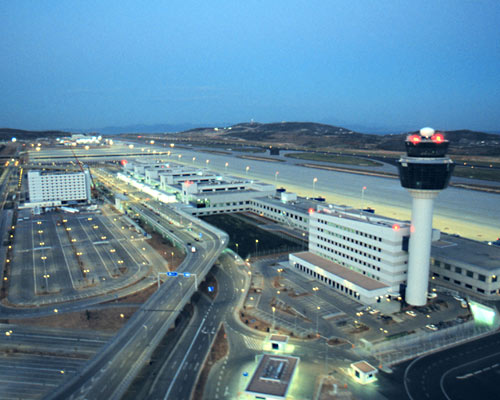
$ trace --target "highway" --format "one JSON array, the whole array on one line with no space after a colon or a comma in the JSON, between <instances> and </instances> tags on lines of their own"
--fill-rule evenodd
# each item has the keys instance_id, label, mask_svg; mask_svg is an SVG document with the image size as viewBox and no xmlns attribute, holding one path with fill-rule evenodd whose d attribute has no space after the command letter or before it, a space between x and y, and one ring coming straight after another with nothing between
<instances>
[{"instance_id":1,"label":"highway","mask_svg":"<svg viewBox=\"0 0 500 400\"><path fill-rule=\"evenodd\" d=\"M173 324L182 307L186 304L197 289L195 285L195 279L191 278L167 279L160 288L133 316L130 320L104 348L97 356L92 359L78 375L46 398L51 399L106 398L113 399L120 399L142 366L148 359L166 332ZM181 273L186 272L197 275L198 281L202 280L226 246L228 241L226 234L196 219L191 217L192 228L203 234L203 241L196 243L197 249L195 253L188 251L185 259L176 271ZM160 218L143 206L136 205L132 207L158 228L167 232L160 223L155 222ZM179 232L180 239L187 242L191 237L185 232Z\"/></svg>"}]
</instances>

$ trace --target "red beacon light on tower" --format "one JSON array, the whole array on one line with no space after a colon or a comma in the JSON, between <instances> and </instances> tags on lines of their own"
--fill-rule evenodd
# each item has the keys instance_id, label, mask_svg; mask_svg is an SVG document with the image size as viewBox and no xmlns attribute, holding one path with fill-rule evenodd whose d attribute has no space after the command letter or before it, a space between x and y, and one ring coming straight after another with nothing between
<instances>
[{"instance_id":1,"label":"red beacon light on tower","mask_svg":"<svg viewBox=\"0 0 500 400\"><path fill-rule=\"evenodd\" d=\"M419 144L421 142L422 138L420 135L415 134L410 136L409 135L408 141L415 145Z\"/></svg>"},{"instance_id":2,"label":"red beacon light on tower","mask_svg":"<svg viewBox=\"0 0 500 400\"><path fill-rule=\"evenodd\" d=\"M431 136L431 140L435 143L442 143L444 140L444 135L441 133L436 133Z\"/></svg>"},{"instance_id":3,"label":"red beacon light on tower","mask_svg":"<svg viewBox=\"0 0 500 400\"><path fill-rule=\"evenodd\" d=\"M400 229L400 225L396 224L394 224L393 223L392 228L394 231L399 231Z\"/></svg>"}]
</instances>

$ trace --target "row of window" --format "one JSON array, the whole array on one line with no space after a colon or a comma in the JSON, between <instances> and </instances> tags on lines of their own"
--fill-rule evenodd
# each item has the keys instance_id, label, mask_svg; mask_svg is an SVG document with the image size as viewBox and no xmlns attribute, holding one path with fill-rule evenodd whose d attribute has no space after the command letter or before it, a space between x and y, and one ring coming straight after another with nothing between
<instances>
[{"instance_id":1,"label":"row of window","mask_svg":"<svg viewBox=\"0 0 500 400\"><path fill-rule=\"evenodd\" d=\"M456 273L462 275L465 270L465 276L484 282L486 282L487 277L484 274L476 273L473 271L461 268L462 267L456 267L458 266L453 267L448 263L442 262L438 260L433 260L433 265L436 267L441 267L445 269L445 270L452 271L452 270ZM491 282L497 282L497 276L493 275L491 279Z\"/></svg>"},{"instance_id":2,"label":"row of window","mask_svg":"<svg viewBox=\"0 0 500 400\"><path fill-rule=\"evenodd\" d=\"M325 233L331 236L333 236L346 241L356 244L356 245L365 247L371 250L374 250L380 252L382 251L382 249L378 247L373 246L365 242L356 240L347 236L343 235L327 230L326 231L322 228L321 228L316 229L320 232Z\"/></svg>"},{"instance_id":3,"label":"row of window","mask_svg":"<svg viewBox=\"0 0 500 400\"><path fill-rule=\"evenodd\" d=\"M349 288L322 275L317 273L309 268L298 263L294 263L296 269L309 275L327 284L333 288L338 290L356 299L360 300L360 295L356 292Z\"/></svg>"},{"instance_id":4,"label":"row of window","mask_svg":"<svg viewBox=\"0 0 500 400\"><path fill-rule=\"evenodd\" d=\"M306 219L299 215L288 213L276 208L270 206L264 205L262 205L256 202L252 202L252 206L253 205L259 208L270 211L274 213L281 214L289 217L297 220L302 221Z\"/></svg>"},{"instance_id":5,"label":"row of window","mask_svg":"<svg viewBox=\"0 0 500 400\"><path fill-rule=\"evenodd\" d=\"M318 239L326 242L333 245L361 255L379 262L381 261L381 258L368 253L364 252L337 242L322 236L316 236Z\"/></svg>"},{"instance_id":6,"label":"row of window","mask_svg":"<svg viewBox=\"0 0 500 400\"><path fill-rule=\"evenodd\" d=\"M362 264L364 266L380 272L380 268L372 264L359 260L356 258L345 254L338 251L322 245L314 243L314 245L319 248L335 254L336 255L354 262L358 264ZM326 256L326 257L339 264L347 267L372 278L380 281L380 278L374 274L367 274L365 270L361 268L354 267L346 264L345 261L330 257ZM321 256L325 256L322 253Z\"/></svg>"},{"instance_id":7,"label":"row of window","mask_svg":"<svg viewBox=\"0 0 500 400\"><path fill-rule=\"evenodd\" d=\"M341 225L326 221L327 220L319 219L318 217L318 222L322 224L328 225L340 230L346 231L357 235L363 236L376 241L382 242L382 238L377 236L373 235L363 232Z\"/></svg>"},{"instance_id":8,"label":"row of window","mask_svg":"<svg viewBox=\"0 0 500 400\"><path fill-rule=\"evenodd\" d=\"M480 293L485 294L486 292L483 288L477 287L473 287L473 286L469 284L452 278L444 275L442 277L441 275L437 273L433 273L433 277L436 278L449 282L453 281L454 284L458 286L462 286L462 285L466 288L470 290L475 290ZM500 289L496 289L494 290L490 290L490 294L496 294L500 293Z\"/></svg>"}]
</instances>

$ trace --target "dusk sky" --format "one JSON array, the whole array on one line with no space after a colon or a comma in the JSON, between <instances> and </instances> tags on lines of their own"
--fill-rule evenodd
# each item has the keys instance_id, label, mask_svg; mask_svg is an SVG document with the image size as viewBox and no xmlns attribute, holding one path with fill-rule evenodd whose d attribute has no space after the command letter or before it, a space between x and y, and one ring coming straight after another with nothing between
<instances>
[{"instance_id":1,"label":"dusk sky","mask_svg":"<svg viewBox=\"0 0 500 400\"><path fill-rule=\"evenodd\" d=\"M382 128L393 131L415 129L428 125L441 129L467 129L500 131L500 0L359 1L229 0L101 1L37 1L2 1L0 5L0 127L28 129L89 129L136 124L215 124L245 122L306 121L329 123L365 131Z\"/></svg>"}]
</instances>

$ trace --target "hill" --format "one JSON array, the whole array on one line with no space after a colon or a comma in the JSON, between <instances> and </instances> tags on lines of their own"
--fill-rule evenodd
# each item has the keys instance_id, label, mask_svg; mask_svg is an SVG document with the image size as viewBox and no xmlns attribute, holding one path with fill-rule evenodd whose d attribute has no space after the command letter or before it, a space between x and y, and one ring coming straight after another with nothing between
<instances>
[{"instance_id":1,"label":"hill","mask_svg":"<svg viewBox=\"0 0 500 400\"><path fill-rule=\"evenodd\" d=\"M241 144L270 145L286 148L291 147L298 147L314 149L347 149L399 151L404 151L404 140L406 136L415 132L409 132L398 134L379 135L356 132L347 128L309 122L283 122L279 123L240 123L227 128L199 128L183 132L175 136L180 139L222 141L226 143L236 142ZM500 156L500 135L468 130L457 130L455 131L444 131L446 138L451 142L450 149L450 154L468 154L494 156Z\"/></svg>"},{"instance_id":2,"label":"hill","mask_svg":"<svg viewBox=\"0 0 500 400\"><path fill-rule=\"evenodd\" d=\"M13 136L21 140L26 140L42 138L53 138L71 135L70 133L62 131L55 130L39 131L31 131L18 129L4 128L0 128L0 140L11 140Z\"/></svg>"}]
</instances>

